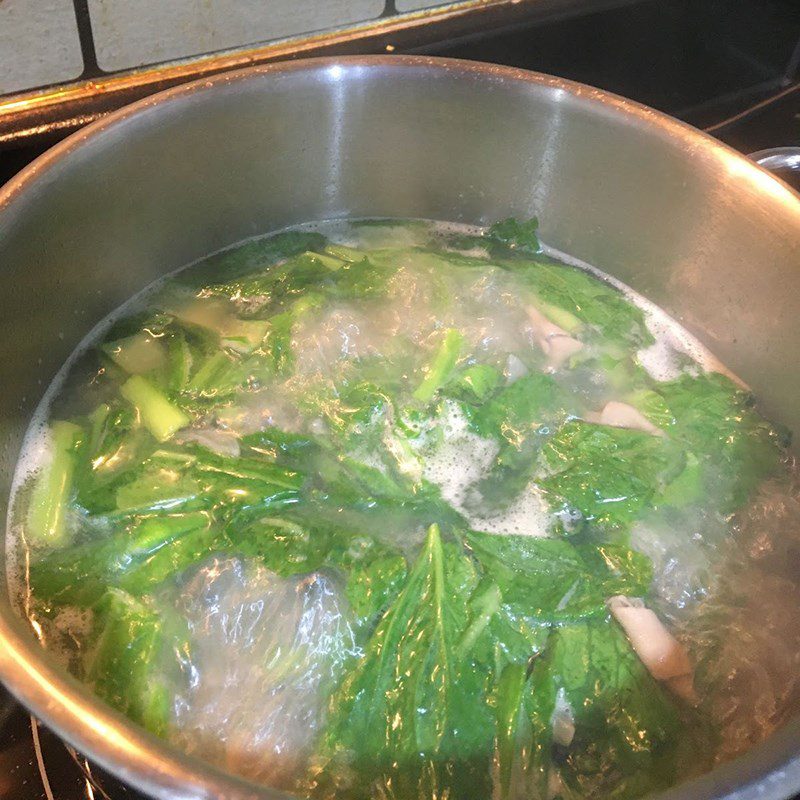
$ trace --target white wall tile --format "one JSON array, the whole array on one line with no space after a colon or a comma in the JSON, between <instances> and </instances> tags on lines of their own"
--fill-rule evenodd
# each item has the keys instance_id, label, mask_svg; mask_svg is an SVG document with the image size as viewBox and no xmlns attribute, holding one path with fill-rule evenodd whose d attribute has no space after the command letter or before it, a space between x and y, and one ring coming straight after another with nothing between
<instances>
[{"instance_id":1,"label":"white wall tile","mask_svg":"<svg viewBox=\"0 0 800 800\"><path fill-rule=\"evenodd\" d=\"M380 15L384 7L384 0L88 0L99 65L103 70L114 71L287 37L372 19Z\"/></svg>"},{"instance_id":2,"label":"white wall tile","mask_svg":"<svg viewBox=\"0 0 800 800\"><path fill-rule=\"evenodd\" d=\"M83 64L74 9L72 0L0 0L0 94L10 93L75 79L83 72Z\"/></svg>"}]
</instances>

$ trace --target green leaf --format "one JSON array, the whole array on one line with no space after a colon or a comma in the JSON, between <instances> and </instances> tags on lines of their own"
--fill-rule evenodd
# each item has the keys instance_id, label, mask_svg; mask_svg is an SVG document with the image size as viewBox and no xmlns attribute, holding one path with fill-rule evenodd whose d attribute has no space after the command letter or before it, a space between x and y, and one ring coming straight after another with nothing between
<instances>
[{"instance_id":1,"label":"green leaf","mask_svg":"<svg viewBox=\"0 0 800 800\"><path fill-rule=\"evenodd\" d=\"M506 262L502 265L517 272L535 294L534 306L538 299L567 312L579 321L596 329L602 339L622 342L637 348L651 343L654 339L646 327L642 311L627 300L621 292L604 281L582 269L543 260L533 262L518 260Z\"/></svg>"},{"instance_id":2,"label":"green leaf","mask_svg":"<svg viewBox=\"0 0 800 800\"><path fill-rule=\"evenodd\" d=\"M361 434L390 404L389 398L380 387L368 381L353 381L345 380L337 387L326 386L320 390L307 392L300 402L303 410L311 416L318 416L326 419L336 433L355 432Z\"/></svg>"},{"instance_id":3,"label":"green leaf","mask_svg":"<svg viewBox=\"0 0 800 800\"><path fill-rule=\"evenodd\" d=\"M219 350L197 364L196 368L184 387L183 393L191 397L213 398L215 400L224 400L232 395L245 384L248 374L247 364L224 350Z\"/></svg>"},{"instance_id":4,"label":"green leaf","mask_svg":"<svg viewBox=\"0 0 800 800\"><path fill-rule=\"evenodd\" d=\"M382 619L366 647L365 654L331 699L329 720L322 747L328 763L317 780L318 784L355 789L352 796L367 795L369 786L383 786L395 796L431 797L431 792L447 791L453 799L489 795L486 779L492 747L492 727L482 688L482 676L457 654L457 645L467 617L467 600L476 580L469 562L457 549L442 542L437 526L433 526L404 587Z\"/></svg>"},{"instance_id":5,"label":"green leaf","mask_svg":"<svg viewBox=\"0 0 800 800\"><path fill-rule=\"evenodd\" d=\"M684 375L673 381L657 384L654 388L663 399L672 418L667 433L694 454L702 474L702 486L709 496L722 503L723 510L730 512L741 506L759 483L778 469L789 439L788 434L761 417L753 406L753 397L720 373L704 373L698 376ZM678 488L673 487L672 495L677 494ZM686 476L683 481L688 482L691 476Z\"/></svg>"},{"instance_id":6,"label":"green leaf","mask_svg":"<svg viewBox=\"0 0 800 800\"><path fill-rule=\"evenodd\" d=\"M347 580L346 595L354 612L363 624L368 624L380 616L396 597L405 583L407 575L407 566L405 558L399 554L386 554L378 557L368 563L354 566Z\"/></svg>"},{"instance_id":7,"label":"green leaf","mask_svg":"<svg viewBox=\"0 0 800 800\"><path fill-rule=\"evenodd\" d=\"M205 513L196 512L135 519L129 528L98 540L83 542L60 552L47 554L32 561L30 567L30 584L37 596L44 602L85 607L95 602L108 586L119 587L137 595L142 595L170 577L175 575L210 552L217 535Z\"/></svg>"},{"instance_id":8,"label":"green leaf","mask_svg":"<svg viewBox=\"0 0 800 800\"><path fill-rule=\"evenodd\" d=\"M283 516L264 516L246 525L233 524L228 527L228 537L235 551L243 555L259 558L267 568L281 576L287 576L315 571L324 563L330 544L328 530L310 527Z\"/></svg>"},{"instance_id":9,"label":"green leaf","mask_svg":"<svg viewBox=\"0 0 800 800\"><path fill-rule=\"evenodd\" d=\"M548 423L559 419L567 413L573 401L550 375L534 373L522 377L503 389L483 406L469 413L470 425L477 434L489 438L495 438L516 447L520 446L525 437L545 427L550 432Z\"/></svg>"},{"instance_id":10,"label":"green leaf","mask_svg":"<svg viewBox=\"0 0 800 800\"><path fill-rule=\"evenodd\" d=\"M162 616L148 605L119 590L109 590L99 602L95 611L98 622L99 632L96 642L87 659L86 677L97 694L118 710L156 735L165 736L169 727L171 712L171 695L166 678L170 670L176 671L176 661L170 657L169 646L173 644L173 650L180 648L180 638Z\"/></svg>"},{"instance_id":11,"label":"green leaf","mask_svg":"<svg viewBox=\"0 0 800 800\"><path fill-rule=\"evenodd\" d=\"M308 293L294 301L288 309L271 317L263 349L266 354L272 371L278 375L285 375L290 373L294 364L294 356L292 350L292 332L297 322L310 312L320 307L324 301L321 295L314 293Z\"/></svg>"},{"instance_id":12,"label":"green leaf","mask_svg":"<svg viewBox=\"0 0 800 800\"><path fill-rule=\"evenodd\" d=\"M113 510L116 506L115 494L119 486L130 481L142 464L159 445L147 429L138 422L135 410L129 406L119 408L102 404L88 417L91 430L87 447L80 449L78 468L76 472L77 506L93 514L100 514Z\"/></svg>"},{"instance_id":13,"label":"green leaf","mask_svg":"<svg viewBox=\"0 0 800 800\"><path fill-rule=\"evenodd\" d=\"M64 544L68 534L65 519L73 490L73 482L76 460L75 449L83 433L81 428L73 423L64 421L54 421L50 427L52 459L34 477L32 490L28 506L25 531L29 542L36 546L47 544L57 546Z\"/></svg>"},{"instance_id":14,"label":"green leaf","mask_svg":"<svg viewBox=\"0 0 800 800\"><path fill-rule=\"evenodd\" d=\"M624 530L648 508L652 506L659 491L684 468L685 459L681 451L663 438L638 431L570 420L547 443L543 449L544 459L551 471L550 475L537 481L554 509L562 508L579 513L586 522L610 532Z\"/></svg>"},{"instance_id":15,"label":"green leaf","mask_svg":"<svg viewBox=\"0 0 800 800\"><path fill-rule=\"evenodd\" d=\"M304 433L289 432L274 426L268 426L262 430L242 437L241 442L242 447L246 448L264 458L296 471L305 471L322 446L318 438Z\"/></svg>"},{"instance_id":16,"label":"green leaf","mask_svg":"<svg viewBox=\"0 0 800 800\"><path fill-rule=\"evenodd\" d=\"M457 329L448 329L444 333L431 361L423 370L423 379L413 394L414 399L425 404L429 403L442 385L448 380L456 365L464 343L464 336Z\"/></svg>"},{"instance_id":17,"label":"green leaf","mask_svg":"<svg viewBox=\"0 0 800 800\"><path fill-rule=\"evenodd\" d=\"M527 614L523 607L504 603L500 588L489 577L482 580L470 599L468 625L459 642L459 654L476 662L485 673L489 685L493 683L508 664L519 664L527 666L531 660L544 646L549 629ZM491 577L491 570L485 571Z\"/></svg>"},{"instance_id":18,"label":"green leaf","mask_svg":"<svg viewBox=\"0 0 800 800\"><path fill-rule=\"evenodd\" d=\"M653 389L637 389L626 397L626 402L638 409L650 421L658 427L665 430L674 424L674 416L663 396Z\"/></svg>"},{"instance_id":19,"label":"green leaf","mask_svg":"<svg viewBox=\"0 0 800 800\"><path fill-rule=\"evenodd\" d=\"M636 796L665 787L677 779L676 764L677 744L682 733L678 710L665 691L650 674L632 650L621 630L613 622L603 620L555 628L548 646L547 664L556 690L562 692L571 710L575 727L575 737L566 750L561 776L566 785L581 796Z\"/></svg>"},{"instance_id":20,"label":"green leaf","mask_svg":"<svg viewBox=\"0 0 800 800\"><path fill-rule=\"evenodd\" d=\"M584 543L575 544L565 539L554 539L520 535L496 535L470 531L466 537L467 543L483 569L497 585L504 604L512 606L515 612L540 624L573 620L588 616L605 616L607 598L616 595L640 596L647 593L652 577L652 567L649 559L621 545Z\"/></svg>"},{"instance_id":21,"label":"green leaf","mask_svg":"<svg viewBox=\"0 0 800 800\"><path fill-rule=\"evenodd\" d=\"M164 509L215 508L226 506L259 505L265 500L281 494L285 497L296 497L304 481L303 475L262 457L227 457L198 446L187 446L180 448L161 448L148 459L135 479L119 487L116 492L116 514L148 513Z\"/></svg>"},{"instance_id":22,"label":"green leaf","mask_svg":"<svg viewBox=\"0 0 800 800\"><path fill-rule=\"evenodd\" d=\"M449 380L443 390L446 395L455 399L474 405L480 405L488 400L499 386L502 380L502 374L494 367L487 364L474 364L458 373Z\"/></svg>"},{"instance_id":23,"label":"green leaf","mask_svg":"<svg viewBox=\"0 0 800 800\"><path fill-rule=\"evenodd\" d=\"M394 268L372 257L372 254L363 253L360 259L344 265L336 274L327 290L331 296L349 299L368 299L383 296L386 292L391 278L394 273Z\"/></svg>"},{"instance_id":24,"label":"green leaf","mask_svg":"<svg viewBox=\"0 0 800 800\"><path fill-rule=\"evenodd\" d=\"M513 218L507 218L492 224L485 235L491 244L498 244L504 247L520 253L537 254L541 249L537 234L538 226L538 219L534 217L524 221L519 221Z\"/></svg>"},{"instance_id":25,"label":"green leaf","mask_svg":"<svg viewBox=\"0 0 800 800\"><path fill-rule=\"evenodd\" d=\"M263 270L276 262L295 256L305 251L323 251L327 242L324 236L316 232L288 231L267 237L253 240L213 255L177 276L177 282L192 287L200 287L213 282L224 276L226 283L207 288L208 293L233 294L242 287L235 284L237 278Z\"/></svg>"},{"instance_id":26,"label":"green leaf","mask_svg":"<svg viewBox=\"0 0 800 800\"><path fill-rule=\"evenodd\" d=\"M491 471L477 486L484 507L493 508L503 507L512 501L531 479L537 467L539 451L547 439L573 407L573 401L551 376L539 373L534 373L523 377L501 390L495 397L476 409L466 408L472 430L482 436L499 440L500 447L496 461Z\"/></svg>"}]
</instances>

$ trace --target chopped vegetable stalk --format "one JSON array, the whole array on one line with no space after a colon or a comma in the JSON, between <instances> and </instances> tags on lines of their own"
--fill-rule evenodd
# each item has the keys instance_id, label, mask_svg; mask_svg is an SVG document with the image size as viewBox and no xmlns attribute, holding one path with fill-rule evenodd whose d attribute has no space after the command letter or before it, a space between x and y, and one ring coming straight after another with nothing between
<instances>
[{"instance_id":1,"label":"chopped vegetable stalk","mask_svg":"<svg viewBox=\"0 0 800 800\"><path fill-rule=\"evenodd\" d=\"M352 263L356 263L365 259L367 255L365 251L339 244L328 244L325 248L324 252L329 255L346 262Z\"/></svg>"},{"instance_id":2,"label":"chopped vegetable stalk","mask_svg":"<svg viewBox=\"0 0 800 800\"><path fill-rule=\"evenodd\" d=\"M103 346L104 352L117 364L130 374L141 374L151 372L164 366L167 360L165 349L160 339L151 336L143 332Z\"/></svg>"},{"instance_id":3,"label":"chopped vegetable stalk","mask_svg":"<svg viewBox=\"0 0 800 800\"><path fill-rule=\"evenodd\" d=\"M328 253L322 253L306 252L304 255L314 261L318 262L327 269L333 271L338 270L351 260L349 259L343 259L332 254Z\"/></svg>"},{"instance_id":4,"label":"chopped vegetable stalk","mask_svg":"<svg viewBox=\"0 0 800 800\"><path fill-rule=\"evenodd\" d=\"M89 658L87 677L96 692L110 704L153 733L162 736L167 732L170 715L170 697L168 689L160 679L160 664L165 654L165 633L162 618L144 603L119 590L110 590L98 604L97 615L102 627L96 644Z\"/></svg>"},{"instance_id":5,"label":"chopped vegetable stalk","mask_svg":"<svg viewBox=\"0 0 800 800\"><path fill-rule=\"evenodd\" d=\"M448 329L445 333L430 364L426 368L424 378L414 393L414 398L421 403L429 403L438 390L449 378L458 360L464 341L463 336L457 329Z\"/></svg>"},{"instance_id":6,"label":"chopped vegetable stalk","mask_svg":"<svg viewBox=\"0 0 800 800\"><path fill-rule=\"evenodd\" d=\"M104 437L111 412L110 406L106 403L100 403L95 410L88 415L89 425L88 449L91 454L95 454L99 448Z\"/></svg>"},{"instance_id":7,"label":"chopped vegetable stalk","mask_svg":"<svg viewBox=\"0 0 800 800\"><path fill-rule=\"evenodd\" d=\"M249 353L261 345L269 329L269 320L244 320L236 319L227 324L222 334L222 344L238 352Z\"/></svg>"},{"instance_id":8,"label":"chopped vegetable stalk","mask_svg":"<svg viewBox=\"0 0 800 800\"><path fill-rule=\"evenodd\" d=\"M500 800L517 796L512 790L515 774L521 771L520 761L529 747L532 733L527 727L522 699L527 679L527 664L510 664L503 672L498 683L496 703L497 727L496 757L498 773L495 783Z\"/></svg>"},{"instance_id":9,"label":"chopped vegetable stalk","mask_svg":"<svg viewBox=\"0 0 800 800\"><path fill-rule=\"evenodd\" d=\"M572 334L578 331L582 326L581 320L576 316L565 309L553 304L537 298L533 300L533 304L543 317L549 320L561 329L567 334Z\"/></svg>"},{"instance_id":10,"label":"chopped vegetable stalk","mask_svg":"<svg viewBox=\"0 0 800 800\"><path fill-rule=\"evenodd\" d=\"M36 546L46 544L57 546L64 543L67 535L65 519L73 486L73 478L75 467L75 446L82 432L79 426L66 421L56 421L51 426L51 460L43 468L35 478L27 514L26 535L30 543Z\"/></svg>"},{"instance_id":11,"label":"chopped vegetable stalk","mask_svg":"<svg viewBox=\"0 0 800 800\"><path fill-rule=\"evenodd\" d=\"M165 441L180 429L190 423L190 417L170 402L162 392L146 379L140 376L133 376L127 380L120 390L121 395L135 407L139 414L142 422L158 441Z\"/></svg>"},{"instance_id":12,"label":"chopped vegetable stalk","mask_svg":"<svg viewBox=\"0 0 800 800\"><path fill-rule=\"evenodd\" d=\"M181 331L177 331L175 335L168 342L168 357L167 378L168 388L174 392L179 392L184 390L188 384L193 367L193 355L185 334Z\"/></svg>"}]
</instances>

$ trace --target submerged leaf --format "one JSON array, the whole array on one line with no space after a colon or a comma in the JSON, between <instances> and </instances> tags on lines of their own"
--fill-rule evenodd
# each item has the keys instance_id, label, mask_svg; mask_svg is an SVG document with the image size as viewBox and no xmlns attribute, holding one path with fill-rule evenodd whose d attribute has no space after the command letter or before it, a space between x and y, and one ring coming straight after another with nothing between
<instances>
[{"instance_id":1,"label":"submerged leaf","mask_svg":"<svg viewBox=\"0 0 800 800\"><path fill-rule=\"evenodd\" d=\"M476 579L468 560L453 547L442 542L438 528L433 526L403 589L382 619L366 647L365 654L332 699L324 749L329 760L318 780L319 785L342 787L354 797L369 796L371 783L391 788L392 796L431 797L433 791L448 791L448 796L465 798L489 793L485 783L491 746L491 728L482 692L482 679L469 662L458 657L458 641L467 619L467 599Z\"/></svg>"}]
</instances>

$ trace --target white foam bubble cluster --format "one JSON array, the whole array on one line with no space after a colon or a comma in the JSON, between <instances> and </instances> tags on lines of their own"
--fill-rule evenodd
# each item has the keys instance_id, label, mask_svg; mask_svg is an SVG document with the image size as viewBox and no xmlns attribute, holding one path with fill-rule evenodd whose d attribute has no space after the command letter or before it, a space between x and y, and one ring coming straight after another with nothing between
<instances>
[{"instance_id":1,"label":"white foam bubble cluster","mask_svg":"<svg viewBox=\"0 0 800 800\"><path fill-rule=\"evenodd\" d=\"M488 474L500 449L495 441L483 438L470 431L467 418L456 403L448 401L444 405L437 429L428 435L434 444L426 444L419 450L424 462L423 477L440 488L443 497L463 514L473 528L492 533L544 536L554 521L538 489L532 484L526 487L510 506L499 513L486 516L479 513L479 504L470 503L476 492L475 485Z\"/></svg>"},{"instance_id":2,"label":"white foam bubble cluster","mask_svg":"<svg viewBox=\"0 0 800 800\"><path fill-rule=\"evenodd\" d=\"M440 488L443 498L459 509L463 509L468 489L488 472L499 450L496 442L482 438L469 430L467 419L456 403L446 402L436 430L433 434L441 434L441 439L435 438L433 444L424 445L419 453L424 460L423 477Z\"/></svg>"},{"instance_id":3,"label":"white foam bubble cluster","mask_svg":"<svg viewBox=\"0 0 800 800\"><path fill-rule=\"evenodd\" d=\"M544 499L542 492L534 483L529 483L510 505L500 513L487 517L472 515L470 521L475 528L485 532L508 535L548 536L555 520L555 515L551 513Z\"/></svg>"}]
</instances>

